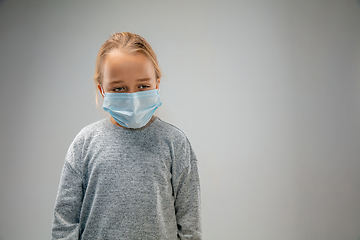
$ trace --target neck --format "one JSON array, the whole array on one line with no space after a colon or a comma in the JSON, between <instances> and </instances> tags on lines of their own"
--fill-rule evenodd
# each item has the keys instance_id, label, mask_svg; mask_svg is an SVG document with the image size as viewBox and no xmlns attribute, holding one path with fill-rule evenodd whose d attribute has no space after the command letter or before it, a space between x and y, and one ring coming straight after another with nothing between
<instances>
[{"instance_id":1,"label":"neck","mask_svg":"<svg viewBox=\"0 0 360 240\"><path fill-rule=\"evenodd\" d=\"M112 117L110 119L111 123L117 126L125 128L126 127L124 127L117 123L115 119Z\"/></svg>"}]
</instances>

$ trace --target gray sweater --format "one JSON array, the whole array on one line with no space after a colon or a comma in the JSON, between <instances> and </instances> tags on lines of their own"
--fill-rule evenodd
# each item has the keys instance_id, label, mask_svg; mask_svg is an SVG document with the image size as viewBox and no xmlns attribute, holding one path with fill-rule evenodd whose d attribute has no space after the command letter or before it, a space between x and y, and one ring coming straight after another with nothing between
<instances>
[{"instance_id":1,"label":"gray sweater","mask_svg":"<svg viewBox=\"0 0 360 240\"><path fill-rule=\"evenodd\" d=\"M146 126L137 130L128 129L116 126L111 123L109 118L101 120L82 129L69 147L62 173L58 193L56 200L52 228L52 239L132 239L201 239L200 212L200 193L197 160L188 140L181 130L155 117Z\"/></svg>"}]
</instances>

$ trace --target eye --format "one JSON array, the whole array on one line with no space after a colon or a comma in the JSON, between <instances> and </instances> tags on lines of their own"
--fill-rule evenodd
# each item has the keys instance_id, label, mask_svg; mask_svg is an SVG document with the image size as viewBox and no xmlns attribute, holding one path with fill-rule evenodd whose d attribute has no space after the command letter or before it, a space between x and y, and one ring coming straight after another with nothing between
<instances>
[{"instance_id":1,"label":"eye","mask_svg":"<svg viewBox=\"0 0 360 240\"><path fill-rule=\"evenodd\" d=\"M126 88L122 87L116 87L118 88L114 88L113 91L114 92L120 92L124 90Z\"/></svg>"},{"instance_id":2,"label":"eye","mask_svg":"<svg viewBox=\"0 0 360 240\"><path fill-rule=\"evenodd\" d=\"M146 89L150 88L150 85L140 85L139 88L142 89Z\"/></svg>"}]
</instances>

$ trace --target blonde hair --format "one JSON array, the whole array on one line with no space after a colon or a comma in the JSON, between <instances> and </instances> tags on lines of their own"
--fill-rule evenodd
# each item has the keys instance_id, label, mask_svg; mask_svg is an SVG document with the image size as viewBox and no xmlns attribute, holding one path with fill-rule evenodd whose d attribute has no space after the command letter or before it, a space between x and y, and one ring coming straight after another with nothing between
<instances>
[{"instance_id":1,"label":"blonde hair","mask_svg":"<svg viewBox=\"0 0 360 240\"><path fill-rule=\"evenodd\" d=\"M148 42L142 37L136 34L128 32L123 32L119 33L114 33L101 47L98 53L96 60L94 78L95 87L99 84L102 86L103 76L103 68L106 56L111 52L115 50L119 50L125 53L133 53L137 52L145 54L149 58L153 64L155 71L156 79L161 79L161 71L158 64L157 58L152 48ZM98 94L96 94L96 103L98 106Z\"/></svg>"}]
</instances>

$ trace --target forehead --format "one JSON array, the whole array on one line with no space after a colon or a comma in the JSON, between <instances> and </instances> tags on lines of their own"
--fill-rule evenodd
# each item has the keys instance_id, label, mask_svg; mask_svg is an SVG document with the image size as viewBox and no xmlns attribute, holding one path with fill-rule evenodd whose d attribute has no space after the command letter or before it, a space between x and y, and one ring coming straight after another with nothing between
<instances>
[{"instance_id":1,"label":"forehead","mask_svg":"<svg viewBox=\"0 0 360 240\"><path fill-rule=\"evenodd\" d=\"M104 65L104 75L109 74L111 75L116 74L121 74L125 75L134 74L139 73L137 74L142 74L154 72L155 73L154 67L151 61L145 54L137 52L133 53L124 53L118 50L114 50L108 54L105 58Z\"/></svg>"}]
</instances>

